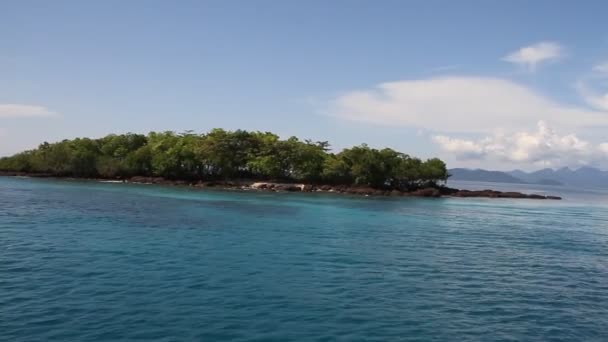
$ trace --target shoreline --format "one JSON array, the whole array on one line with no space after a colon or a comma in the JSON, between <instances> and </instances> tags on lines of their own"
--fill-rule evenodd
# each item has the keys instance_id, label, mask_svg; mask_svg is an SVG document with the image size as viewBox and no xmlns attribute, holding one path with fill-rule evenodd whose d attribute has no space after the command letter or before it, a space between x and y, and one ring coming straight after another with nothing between
<instances>
[{"instance_id":1,"label":"shoreline","mask_svg":"<svg viewBox=\"0 0 608 342\"><path fill-rule=\"evenodd\" d=\"M351 195L382 197L412 197L435 198L445 197L466 198L497 198L522 199L561 200L560 196L545 195L506 191L500 191L488 189L482 190L468 190L452 188L446 186L426 187L409 191L403 191L395 189L378 189L367 186L291 183L278 181L234 180L203 181L199 180L173 180L157 177L137 176L117 179L62 177L49 174L35 174L19 172L6 172L0 171L0 176L11 177L46 178L62 180L84 180L108 183L149 184L171 186L182 186L199 189L237 190L244 191L275 192L329 193Z\"/></svg>"}]
</instances>

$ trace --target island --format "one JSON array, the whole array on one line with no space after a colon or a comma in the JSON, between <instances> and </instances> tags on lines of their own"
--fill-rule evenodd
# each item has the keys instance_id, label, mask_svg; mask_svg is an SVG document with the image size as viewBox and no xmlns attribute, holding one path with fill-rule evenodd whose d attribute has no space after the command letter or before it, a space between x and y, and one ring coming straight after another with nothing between
<instances>
[{"instance_id":1,"label":"island","mask_svg":"<svg viewBox=\"0 0 608 342\"><path fill-rule=\"evenodd\" d=\"M53 143L44 142L35 149L22 152L9 157L0 158L0 175L89 179L124 182L188 186L200 188L214 187L218 188L265 191L331 192L358 195L376 195L438 197L444 196L465 197L560 199L559 197L489 190L473 191L455 189L445 186L449 175L445 162L437 158L423 160L389 148L376 149L364 144L344 149L337 153L331 152L327 141L300 140L296 137L282 139L274 133L256 131L215 129L201 134L190 131L180 133L170 132L151 132L146 135L132 133L122 134L111 134L99 139L84 138L68 139Z\"/></svg>"}]
</instances>

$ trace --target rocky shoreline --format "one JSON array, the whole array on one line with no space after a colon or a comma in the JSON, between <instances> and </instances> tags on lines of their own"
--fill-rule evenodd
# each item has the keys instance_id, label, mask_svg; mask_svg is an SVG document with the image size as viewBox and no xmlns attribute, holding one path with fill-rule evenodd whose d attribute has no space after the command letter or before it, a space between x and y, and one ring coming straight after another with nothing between
<instances>
[{"instance_id":1,"label":"rocky shoreline","mask_svg":"<svg viewBox=\"0 0 608 342\"><path fill-rule=\"evenodd\" d=\"M244 190L275 192L318 192L368 196L421 197L433 198L444 197L452 197L467 198L474 197L528 199L538 199L561 200L560 196L548 196L536 194L528 194L517 192L505 192L493 190L462 190L443 186L422 188L410 191L402 191L394 189L379 189L363 186L291 183L287 183L267 181L238 180L228 181L197 181L173 180L157 177L134 176L129 178L119 179L87 179L98 181L140 184L151 184L175 186L187 186L201 189L210 188L236 190ZM58 177L48 174L32 174L16 172L0 172L0 176L32 177L41 178L76 179L82 178Z\"/></svg>"}]
</instances>

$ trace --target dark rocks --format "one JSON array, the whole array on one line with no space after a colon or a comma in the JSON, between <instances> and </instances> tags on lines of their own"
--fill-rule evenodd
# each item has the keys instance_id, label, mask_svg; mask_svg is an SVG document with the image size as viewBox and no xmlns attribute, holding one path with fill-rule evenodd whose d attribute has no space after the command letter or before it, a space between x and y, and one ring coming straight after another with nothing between
<instances>
[{"instance_id":1,"label":"dark rocks","mask_svg":"<svg viewBox=\"0 0 608 342\"><path fill-rule=\"evenodd\" d=\"M438 188L441 194L441 195L445 195L447 196L452 195L460 191L459 189L447 187L448 186L441 186Z\"/></svg>"},{"instance_id":2,"label":"dark rocks","mask_svg":"<svg viewBox=\"0 0 608 342\"><path fill-rule=\"evenodd\" d=\"M377 189L365 186L331 185L318 185L290 183L258 182L234 181L218 181L216 182L199 182L193 185L198 188L217 187L229 189L252 189L262 191L287 192L324 192L368 196L405 196L435 198L443 196L448 196L466 198L472 198L476 197L491 198L532 199L544 199L561 200L560 196L547 196L536 194L526 194L518 192L503 192L489 189L481 190L461 190L444 186L435 188L430 187L408 191L402 191L395 189ZM168 180L158 177L134 177L129 181L137 183L180 185L187 185L188 183L184 181L174 181Z\"/></svg>"},{"instance_id":3,"label":"dark rocks","mask_svg":"<svg viewBox=\"0 0 608 342\"><path fill-rule=\"evenodd\" d=\"M526 199L546 199L561 200L561 197L555 196L547 196L536 194L526 194L518 192L503 192L492 190L460 190L450 194L450 196L457 197L475 197L498 198Z\"/></svg>"},{"instance_id":4,"label":"dark rocks","mask_svg":"<svg viewBox=\"0 0 608 342\"><path fill-rule=\"evenodd\" d=\"M274 190L279 191L285 191L292 192L301 191L301 187L299 185L291 184L278 184L274 186Z\"/></svg>"},{"instance_id":5,"label":"dark rocks","mask_svg":"<svg viewBox=\"0 0 608 342\"><path fill-rule=\"evenodd\" d=\"M440 197L441 195L439 189L433 188L423 188L425 189L421 189L411 192L412 197L413 196L426 197Z\"/></svg>"},{"instance_id":6,"label":"dark rocks","mask_svg":"<svg viewBox=\"0 0 608 342\"><path fill-rule=\"evenodd\" d=\"M135 176L131 178L130 177L129 182L133 183L154 184L168 184L171 182L161 177L151 177L139 176Z\"/></svg>"},{"instance_id":7,"label":"dark rocks","mask_svg":"<svg viewBox=\"0 0 608 342\"><path fill-rule=\"evenodd\" d=\"M10 171L0 171L0 176L15 177L24 177L45 178L51 178L55 176L53 174L45 173L30 173L26 172Z\"/></svg>"},{"instance_id":8,"label":"dark rocks","mask_svg":"<svg viewBox=\"0 0 608 342\"><path fill-rule=\"evenodd\" d=\"M330 185L326 184L320 185L271 182L255 182L248 179L203 181L172 180L159 177L135 176L128 179L122 179L123 182L149 184L187 186L198 188L212 188L242 190L252 190L282 192L322 192L369 196L406 196L435 198L443 196L459 197L464 198L474 197L497 198L528 199L538 199L561 200L560 196L548 196L536 194L526 194L518 192L503 192L489 189L483 190L461 190L445 186L433 187L404 191L397 189L378 189L366 186L340 185ZM0 171L0 176L51 177L55 176L44 174L34 174L19 172L6 172Z\"/></svg>"},{"instance_id":9,"label":"dark rocks","mask_svg":"<svg viewBox=\"0 0 608 342\"><path fill-rule=\"evenodd\" d=\"M215 186L215 183L211 182L205 182L202 181L195 183L193 186L197 188L206 188Z\"/></svg>"},{"instance_id":10,"label":"dark rocks","mask_svg":"<svg viewBox=\"0 0 608 342\"><path fill-rule=\"evenodd\" d=\"M389 195L392 196L402 196L403 194L403 192L397 190L394 190L390 191Z\"/></svg>"},{"instance_id":11,"label":"dark rocks","mask_svg":"<svg viewBox=\"0 0 608 342\"><path fill-rule=\"evenodd\" d=\"M342 188L340 192L344 192L349 194L364 195L373 195L380 192L378 190L368 187L344 187L346 188Z\"/></svg>"},{"instance_id":12,"label":"dark rocks","mask_svg":"<svg viewBox=\"0 0 608 342\"><path fill-rule=\"evenodd\" d=\"M309 192L313 191L314 187L312 185L308 184L304 184L302 187L301 191L305 192Z\"/></svg>"},{"instance_id":13,"label":"dark rocks","mask_svg":"<svg viewBox=\"0 0 608 342\"><path fill-rule=\"evenodd\" d=\"M499 192L497 195L497 197L502 198L526 198L526 195L518 192Z\"/></svg>"},{"instance_id":14,"label":"dark rocks","mask_svg":"<svg viewBox=\"0 0 608 342\"><path fill-rule=\"evenodd\" d=\"M0 176L15 177L22 176L22 173L18 172L8 171L0 171Z\"/></svg>"},{"instance_id":15,"label":"dark rocks","mask_svg":"<svg viewBox=\"0 0 608 342\"><path fill-rule=\"evenodd\" d=\"M451 196L458 197L480 197L497 198L502 193L497 191L489 190L459 190L451 195Z\"/></svg>"}]
</instances>

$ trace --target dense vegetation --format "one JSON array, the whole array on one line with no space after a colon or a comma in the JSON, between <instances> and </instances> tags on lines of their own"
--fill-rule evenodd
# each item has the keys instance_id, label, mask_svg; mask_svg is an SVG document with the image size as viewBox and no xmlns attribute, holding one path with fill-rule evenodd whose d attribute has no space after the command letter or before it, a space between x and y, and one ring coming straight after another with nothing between
<instances>
[{"instance_id":1,"label":"dense vegetation","mask_svg":"<svg viewBox=\"0 0 608 342\"><path fill-rule=\"evenodd\" d=\"M330 154L328 142L302 141L295 137L284 140L269 132L228 131L215 129L206 134L163 132L152 132L147 135L133 134L111 135L98 139L81 138L53 143L43 143L36 149L0 159L0 170L6 171L49 174L54 176L124 178L135 176L156 176L171 179L191 180L250 179L271 179L315 183L364 185L380 188L411 189L447 180L446 164L438 159L421 160L388 148L379 150L371 148L364 144Z\"/></svg>"}]
</instances>

